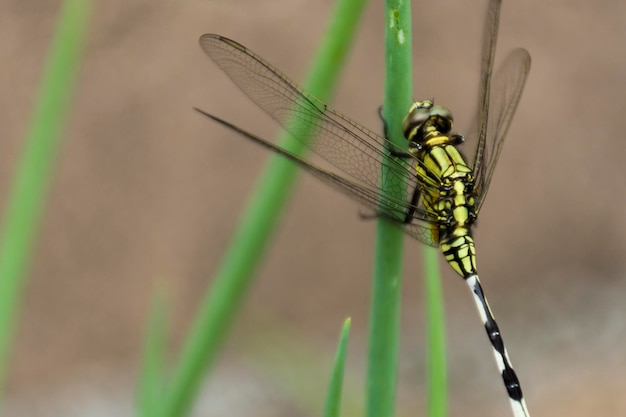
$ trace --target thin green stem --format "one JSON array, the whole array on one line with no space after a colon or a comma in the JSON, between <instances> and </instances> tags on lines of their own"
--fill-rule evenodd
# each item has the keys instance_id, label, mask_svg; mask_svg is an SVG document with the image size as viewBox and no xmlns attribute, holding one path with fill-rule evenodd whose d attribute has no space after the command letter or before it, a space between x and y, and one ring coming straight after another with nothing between
<instances>
[{"instance_id":1,"label":"thin green stem","mask_svg":"<svg viewBox=\"0 0 626 417\"><path fill-rule=\"evenodd\" d=\"M57 22L57 27L51 46L29 129L25 139L23 153L16 172L15 180L7 198L7 206L2 225L2 234L0 238L0 391L4 386L14 329L23 286L43 209L59 143L59 139L66 117L80 61L82 49L85 38L91 3L85 0L66 0L63 4Z\"/></svg>"}]
</instances>

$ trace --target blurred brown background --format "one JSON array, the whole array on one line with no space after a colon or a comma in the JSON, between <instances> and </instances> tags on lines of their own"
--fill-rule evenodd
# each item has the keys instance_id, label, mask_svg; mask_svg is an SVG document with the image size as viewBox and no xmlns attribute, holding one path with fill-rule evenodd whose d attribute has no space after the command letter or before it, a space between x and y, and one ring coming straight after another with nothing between
<instances>
[{"instance_id":1,"label":"blurred brown background","mask_svg":"<svg viewBox=\"0 0 626 417\"><path fill-rule=\"evenodd\" d=\"M251 104L206 57L196 43L201 33L216 32L240 41L301 82L331 10L332 1L113 1L95 3L85 56L30 275L10 377L5 416L129 416L147 312L157 283L166 283L171 301L172 352L176 352L201 296L221 258L251 190L269 155L201 117L190 109L197 105L270 138L278 131L274 123ZM613 1L579 2L505 1L500 28L499 59L515 46L525 46L534 58L531 73L481 217L477 233L481 279L504 334L533 416L626 415L626 305L625 254L626 250L624 110L626 106L626 3ZM324 386L341 321L347 316L354 318L349 368L356 401L361 397L375 225L358 220L356 204L304 175L241 315L195 412L199 416L317 415L293 399L284 378L297 378L293 392L308 385ZM486 2L447 1L414 3L415 98L433 98L453 109L459 132L469 125L476 101L481 30ZM0 192L6 197L30 117L60 2L4 1L0 18ZM510 413L482 326L464 284L442 263L447 306L451 416L502 416ZM380 1L368 8L334 102L335 107L377 131L383 84L383 16ZM421 245L407 241L399 410L407 415L423 415L424 370ZM288 368L284 376L262 370L266 362ZM325 392L314 387L309 401L319 407ZM310 351L300 361L295 353L303 346ZM319 356L319 370L305 362Z\"/></svg>"}]
</instances>

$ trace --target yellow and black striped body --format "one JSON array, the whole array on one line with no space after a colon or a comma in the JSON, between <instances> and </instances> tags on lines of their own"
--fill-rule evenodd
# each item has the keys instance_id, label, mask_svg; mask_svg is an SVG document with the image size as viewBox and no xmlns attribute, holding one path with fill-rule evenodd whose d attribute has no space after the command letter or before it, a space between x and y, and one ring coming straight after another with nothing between
<instances>
[{"instance_id":1,"label":"yellow and black striped body","mask_svg":"<svg viewBox=\"0 0 626 417\"><path fill-rule=\"evenodd\" d=\"M464 140L459 136L450 136L449 132L452 126L452 116L447 109L435 105L428 100L414 104L403 126L406 137L412 144L410 153L423 163L417 166L416 174L425 183L431 183L433 179L440 183L440 187L426 187L421 196L424 207L428 210L437 214L438 218L436 223L431 224L431 232L434 241L439 243L446 260L455 271L465 278L476 273L475 245L471 232L471 227L476 218L473 173L456 146Z\"/></svg>"}]
</instances>

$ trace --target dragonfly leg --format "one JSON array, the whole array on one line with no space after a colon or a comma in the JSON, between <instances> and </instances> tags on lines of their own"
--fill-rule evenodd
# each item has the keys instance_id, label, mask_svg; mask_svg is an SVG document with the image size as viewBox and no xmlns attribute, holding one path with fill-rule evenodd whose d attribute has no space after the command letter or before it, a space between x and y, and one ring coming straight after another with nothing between
<instances>
[{"instance_id":1,"label":"dragonfly leg","mask_svg":"<svg viewBox=\"0 0 626 417\"><path fill-rule=\"evenodd\" d=\"M418 187L416 187L413 191L409 205L403 221L403 224L410 224L413 220L420 195L420 191Z\"/></svg>"},{"instance_id":2,"label":"dragonfly leg","mask_svg":"<svg viewBox=\"0 0 626 417\"><path fill-rule=\"evenodd\" d=\"M451 145L459 145L465 142L465 137L462 135L456 134L454 134L449 136Z\"/></svg>"},{"instance_id":3,"label":"dragonfly leg","mask_svg":"<svg viewBox=\"0 0 626 417\"><path fill-rule=\"evenodd\" d=\"M409 224L413 221L416 210L417 205L420 197L420 190L416 187L412 193L411 199L408 206L406 213L404 215L404 219L400 222L403 224ZM359 210L359 215L360 219L365 220L370 220L375 219L381 217L390 217L384 213L380 212L369 213L365 213Z\"/></svg>"},{"instance_id":4,"label":"dragonfly leg","mask_svg":"<svg viewBox=\"0 0 626 417\"><path fill-rule=\"evenodd\" d=\"M381 119L383 126L383 132L385 139L389 140L388 129L388 125L383 115L383 106L379 106L378 111L379 118Z\"/></svg>"},{"instance_id":5,"label":"dragonfly leg","mask_svg":"<svg viewBox=\"0 0 626 417\"><path fill-rule=\"evenodd\" d=\"M391 147L395 145L390 141L388 133L388 125L383 115L383 108L381 105L378 109L378 113L383 125L383 133L386 140L385 146L391 155L395 157L406 158L413 158L413 156L408 152L394 149Z\"/></svg>"}]
</instances>

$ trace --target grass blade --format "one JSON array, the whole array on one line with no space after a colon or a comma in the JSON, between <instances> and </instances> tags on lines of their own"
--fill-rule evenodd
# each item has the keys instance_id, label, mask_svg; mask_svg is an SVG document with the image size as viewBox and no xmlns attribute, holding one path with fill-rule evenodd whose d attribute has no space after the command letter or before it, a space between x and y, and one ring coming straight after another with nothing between
<instances>
[{"instance_id":1,"label":"grass blade","mask_svg":"<svg viewBox=\"0 0 626 417\"><path fill-rule=\"evenodd\" d=\"M164 370L166 349L167 345L168 313L168 301L163 290L158 292L153 301L142 359L142 364L137 396L137 415L141 417L152 417L158 415L158 411L162 406L165 389L165 375Z\"/></svg>"},{"instance_id":2,"label":"grass blade","mask_svg":"<svg viewBox=\"0 0 626 417\"><path fill-rule=\"evenodd\" d=\"M24 143L24 150L17 168L15 180L7 198L7 206L4 217L0 239L0 390L4 387L15 323L21 298L21 294L44 204L59 143L59 139L68 111L74 84L78 70L90 12L90 1L82 0L67 0L63 3L57 22L56 31L51 45L47 63L43 75L31 122Z\"/></svg>"},{"instance_id":3,"label":"grass blade","mask_svg":"<svg viewBox=\"0 0 626 417\"><path fill-rule=\"evenodd\" d=\"M271 234L275 229L295 180L297 169L294 165L280 157L274 157L267 169L261 176L260 184L250 201L211 288L202 301L199 312L184 346L175 371L164 414L168 417L182 416L187 413L198 390L204 374L212 363L230 325L244 298ZM324 101L328 100L337 82L339 71L343 64L365 2L364 0L339 0L333 14L332 19L305 85L308 90ZM303 152L302 146L286 135L280 142L282 146L298 154Z\"/></svg>"},{"instance_id":4,"label":"grass blade","mask_svg":"<svg viewBox=\"0 0 626 417\"><path fill-rule=\"evenodd\" d=\"M351 322L348 318L344 323L339 342L329 385L328 386L324 417L340 417L341 403L343 384L345 365L347 353L347 346Z\"/></svg>"}]
</instances>

